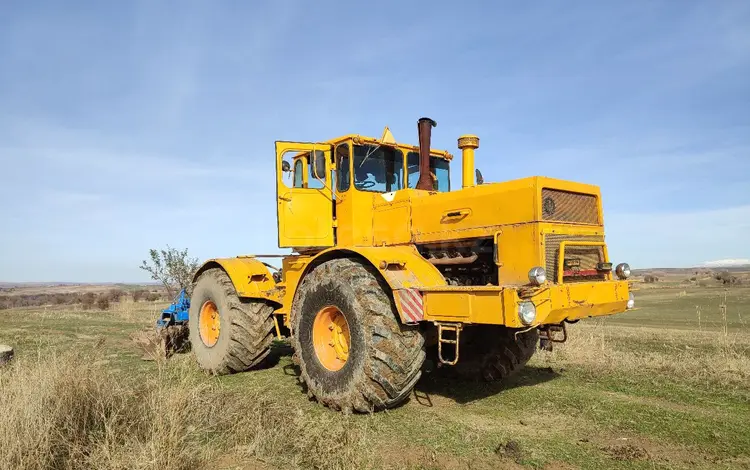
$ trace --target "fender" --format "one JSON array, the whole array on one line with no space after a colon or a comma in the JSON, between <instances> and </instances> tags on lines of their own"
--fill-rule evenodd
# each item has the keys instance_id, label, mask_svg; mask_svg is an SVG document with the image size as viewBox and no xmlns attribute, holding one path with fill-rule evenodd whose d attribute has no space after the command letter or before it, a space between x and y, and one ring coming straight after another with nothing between
<instances>
[{"instance_id":1,"label":"fender","mask_svg":"<svg viewBox=\"0 0 750 470\"><path fill-rule=\"evenodd\" d=\"M253 257L241 256L239 257L210 259L203 264L193 277L194 283L201 273L208 269L215 268L220 268L229 276L239 297L263 299L271 302L277 307L283 303L279 292L276 288L276 284L270 271L263 263Z\"/></svg>"},{"instance_id":2,"label":"fender","mask_svg":"<svg viewBox=\"0 0 750 470\"><path fill-rule=\"evenodd\" d=\"M421 256L414 246L405 246L377 247L352 247L345 249L333 248L320 252L310 263L306 269L303 277L315 266L327 260L339 258L360 258L370 263L382 276L394 293L394 300L402 322L407 323L416 323L424 318L423 305L420 290L447 286L445 279L436 267Z\"/></svg>"},{"instance_id":3,"label":"fender","mask_svg":"<svg viewBox=\"0 0 750 470\"><path fill-rule=\"evenodd\" d=\"M358 247L351 250L366 258L382 274L386 281L393 290L408 289L423 289L443 286L447 284L443 276L433 264L423 258L414 246L397 246L395 247Z\"/></svg>"}]
</instances>

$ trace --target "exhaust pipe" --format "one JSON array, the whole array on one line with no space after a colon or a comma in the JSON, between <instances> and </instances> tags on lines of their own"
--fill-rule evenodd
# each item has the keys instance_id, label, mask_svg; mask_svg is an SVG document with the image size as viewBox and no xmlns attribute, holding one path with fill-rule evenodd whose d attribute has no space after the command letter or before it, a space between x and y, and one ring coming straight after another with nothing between
<instances>
[{"instance_id":1,"label":"exhaust pipe","mask_svg":"<svg viewBox=\"0 0 750 470\"><path fill-rule=\"evenodd\" d=\"M426 117L418 119L419 151L419 160L420 176L415 189L429 190L434 191L434 184L431 176L430 167L431 128L438 126L435 121Z\"/></svg>"}]
</instances>

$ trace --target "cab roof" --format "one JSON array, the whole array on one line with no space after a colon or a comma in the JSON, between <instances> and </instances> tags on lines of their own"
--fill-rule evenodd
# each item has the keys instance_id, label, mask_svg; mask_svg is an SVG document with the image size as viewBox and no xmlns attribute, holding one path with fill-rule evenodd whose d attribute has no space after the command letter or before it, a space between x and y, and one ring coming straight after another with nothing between
<instances>
[{"instance_id":1,"label":"cab roof","mask_svg":"<svg viewBox=\"0 0 750 470\"><path fill-rule=\"evenodd\" d=\"M325 142L335 145L351 140L352 140L354 144L365 144L384 145L398 147L406 149L406 150L419 152L419 147L413 145L397 142L394 140L390 130L386 127L382 137L378 139L372 137L364 136L357 134L348 134L343 136L328 140ZM447 151L435 149L430 149L430 155L438 156L449 161L454 157Z\"/></svg>"}]
</instances>

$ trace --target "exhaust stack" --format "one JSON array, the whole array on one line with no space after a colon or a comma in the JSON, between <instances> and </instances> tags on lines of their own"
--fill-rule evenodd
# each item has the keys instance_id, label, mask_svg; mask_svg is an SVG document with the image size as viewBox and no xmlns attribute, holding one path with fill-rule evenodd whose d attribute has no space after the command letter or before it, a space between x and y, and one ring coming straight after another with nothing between
<instances>
[{"instance_id":1,"label":"exhaust stack","mask_svg":"<svg viewBox=\"0 0 750 470\"><path fill-rule=\"evenodd\" d=\"M430 167L431 128L438 126L435 121L426 117L418 119L419 151L419 160L420 176L415 189L430 190L434 190L434 184L431 176Z\"/></svg>"},{"instance_id":2,"label":"exhaust stack","mask_svg":"<svg viewBox=\"0 0 750 470\"><path fill-rule=\"evenodd\" d=\"M462 150L462 188L466 188L475 186L474 154L474 150L479 147L479 138L475 135L464 135L458 138L458 148Z\"/></svg>"}]
</instances>

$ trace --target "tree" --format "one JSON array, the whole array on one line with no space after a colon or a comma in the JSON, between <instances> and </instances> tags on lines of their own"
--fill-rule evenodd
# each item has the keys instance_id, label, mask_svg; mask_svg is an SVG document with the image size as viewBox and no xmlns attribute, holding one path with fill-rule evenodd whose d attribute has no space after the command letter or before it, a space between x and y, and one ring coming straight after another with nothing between
<instances>
[{"instance_id":1,"label":"tree","mask_svg":"<svg viewBox=\"0 0 750 470\"><path fill-rule=\"evenodd\" d=\"M189 258L187 248L181 251L167 246L166 250L149 249L150 259L150 263L144 259L140 268L148 272L153 280L161 282L164 286L170 298L173 298L179 290L184 289L188 290L191 284L192 278L199 266L199 262L197 258Z\"/></svg>"}]
</instances>

